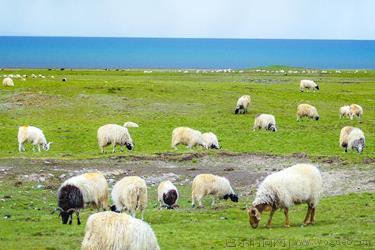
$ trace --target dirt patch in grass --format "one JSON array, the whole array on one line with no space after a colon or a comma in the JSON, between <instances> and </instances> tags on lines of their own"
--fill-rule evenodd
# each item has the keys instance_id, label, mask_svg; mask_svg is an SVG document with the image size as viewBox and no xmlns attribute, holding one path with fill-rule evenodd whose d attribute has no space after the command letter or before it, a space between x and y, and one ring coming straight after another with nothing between
<instances>
[{"instance_id":1,"label":"dirt patch in grass","mask_svg":"<svg viewBox=\"0 0 375 250\"><path fill-rule=\"evenodd\" d=\"M58 95L49 95L41 93L33 93L29 92L31 93L19 93L14 95L9 98L9 103L15 105L25 107L43 107L46 105L50 105L54 103L58 103L62 101L62 97Z\"/></svg>"}]
</instances>

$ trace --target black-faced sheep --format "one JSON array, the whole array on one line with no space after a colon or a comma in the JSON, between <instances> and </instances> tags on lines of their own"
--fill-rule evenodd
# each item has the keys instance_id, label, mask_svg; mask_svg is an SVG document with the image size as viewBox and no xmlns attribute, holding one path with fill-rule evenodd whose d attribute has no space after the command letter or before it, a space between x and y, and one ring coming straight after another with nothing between
<instances>
[{"instance_id":1,"label":"black-faced sheep","mask_svg":"<svg viewBox=\"0 0 375 250\"><path fill-rule=\"evenodd\" d=\"M310 80L301 80L300 83L300 91L302 92L306 89L310 90L314 90L315 92L315 89L319 90L319 87L314 81Z\"/></svg>"},{"instance_id":2,"label":"black-faced sheep","mask_svg":"<svg viewBox=\"0 0 375 250\"><path fill-rule=\"evenodd\" d=\"M179 206L176 204L179 197L179 194L177 189L175 185L170 181L164 181L159 184L158 189L158 200L162 209L162 207L166 207L169 209L174 209L172 208Z\"/></svg>"},{"instance_id":3,"label":"black-faced sheep","mask_svg":"<svg viewBox=\"0 0 375 250\"><path fill-rule=\"evenodd\" d=\"M300 121L303 117L307 117L311 119L319 120L319 118L320 118L316 108L314 106L307 104L299 104L297 108L297 121Z\"/></svg>"},{"instance_id":4,"label":"black-faced sheep","mask_svg":"<svg viewBox=\"0 0 375 250\"><path fill-rule=\"evenodd\" d=\"M60 187L58 191L58 206L56 210L58 210L62 219L62 224L67 224L68 220L70 225L72 222L73 213L76 213L77 217L77 223L80 224L79 213L80 209L82 209L87 205L93 205L94 208L101 209L99 208L105 209L108 205L108 184L104 176L100 173L88 173L72 177L64 182Z\"/></svg>"},{"instance_id":5,"label":"black-faced sheep","mask_svg":"<svg viewBox=\"0 0 375 250\"><path fill-rule=\"evenodd\" d=\"M361 129L349 126L345 126L345 127L341 129L339 142L340 146L344 148L346 153L348 149L351 150L356 150L360 154L363 150L365 146L365 137L363 132Z\"/></svg>"},{"instance_id":6,"label":"black-faced sheep","mask_svg":"<svg viewBox=\"0 0 375 250\"><path fill-rule=\"evenodd\" d=\"M207 148L214 149L220 149L220 147L217 136L213 133L211 132L207 132L202 134L203 139L207 147Z\"/></svg>"},{"instance_id":7,"label":"black-faced sheep","mask_svg":"<svg viewBox=\"0 0 375 250\"><path fill-rule=\"evenodd\" d=\"M200 174L195 177L192 184L192 207L196 206L195 205L195 201L198 201L200 207L202 207L202 200L205 196L209 195L213 195L212 206L214 206L215 202L215 196L226 200L229 198L234 202L238 202L238 197L233 190L228 179L216 175L208 174Z\"/></svg>"},{"instance_id":8,"label":"black-faced sheep","mask_svg":"<svg viewBox=\"0 0 375 250\"><path fill-rule=\"evenodd\" d=\"M251 101L250 95L244 95L239 98L236 105L235 114L246 113Z\"/></svg>"},{"instance_id":9,"label":"black-faced sheep","mask_svg":"<svg viewBox=\"0 0 375 250\"><path fill-rule=\"evenodd\" d=\"M203 147L207 149L208 148L200 131L196 130L186 127L176 127L172 132L172 138L171 147L177 150L177 145L181 144L186 145L187 145L187 147L191 149L193 147L197 145L201 145Z\"/></svg>"},{"instance_id":10,"label":"black-faced sheep","mask_svg":"<svg viewBox=\"0 0 375 250\"><path fill-rule=\"evenodd\" d=\"M123 151L123 146L125 145L126 146L128 150L132 150L134 147L133 141L127 128L130 127L137 127L139 126L135 123L131 122L127 122L122 126L114 124L108 124L100 127L97 132L97 136L98 144L100 148L102 153L104 153L104 147L105 147L112 144L113 148L112 153L116 152L116 146L120 144L120 150Z\"/></svg>"},{"instance_id":11,"label":"black-faced sheep","mask_svg":"<svg viewBox=\"0 0 375 250\"><path fill-rule=\"evenodd\" d=\"M255 118L253 127L253 131L255 131L257 129L262 129L262 128L269 131L275 132L277 131L275 118L273 115L267 114L258 114Z\"/></svg>"},{"instance_id":12,"label":"black-faced sheep","mask_svg":"<svg viewBox=\"0 0 375 250\"><path fill-rule=\"evenodd\" d=\"M304 222L305 225L314 223L315 210L320 198L322 190L322 179L319 169L313 165L309 164L298 164L267 176L258 188L253 205L248 211L250 225L256 229L260 221L262 212L266 211L270 211L270 215L266 226L270 228L272 221L272 216L277 209L283 209L285 217L285 227L289 227L289 221L288 212L290 207L296 204L307 203L308 209Z\"/></svg>"}]
</instances>

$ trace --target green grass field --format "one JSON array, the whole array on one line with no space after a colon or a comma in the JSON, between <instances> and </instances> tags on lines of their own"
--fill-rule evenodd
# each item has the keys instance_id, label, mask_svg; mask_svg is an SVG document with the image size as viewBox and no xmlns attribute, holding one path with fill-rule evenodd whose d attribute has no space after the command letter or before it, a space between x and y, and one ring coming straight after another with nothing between
<instances>
[{"instance_id":1,"label":"green grass field","mask_svg":"<svg viewBox=\"0 0 375 250\"><path fill-rule=\"evenodd\" d=\"M311 157L336 157L353 162L360 162L366 158L374 158L375 114L375 71L368 71L321 74L298 74L288 75L260 73L249 71L242 73L212 73L204 74L155 71L151 74L145 74L141 71L67 70L3 70L1 74L44 74L47 79L33 79L29 77L25 82L15 78L15 87L10 88L0 87L0 135L2 139L0 146L0 157L34 157L76 159L103 157L109 156L100 154L96 140L96 132L99 127L108 123L122 124L126 121L132 121L139 124L140 128L131 128L130 131L136 146L133 152L117 153L124 155L145 155L175 151L170 148L171 132L177 126L188 126L204 132L211 131L217 134L223 151L232 152L252 152L279 155L290 155L296 153L304 153ZM33 125L42 128L48 140L54 142L49 152L33 153L29 148L27 153L18 153L17 138L18 127L24 124ZM345 154L338 144L340 128L347 125L353 125L361 128L365 132L367 147L363 154L349 153ZM275 115L279 130L276 134L263 131L252 132L253 119L257 113L269 113ZM296 122L296 106L301 103L309 103L317 107L321 120ZM363 121L344 119L339 119L338 110L342 105L356 103L363 105L364 111ZM237 98L244 94L251 94L252 102L248 115L233 115ZM306 78L316 80L320 85L321 91L313 93L299 93L299 81ZM189 151L182 146L178 152ZM68 78L67 82L60 81L64 77ZM49 75L54 75L56 79L50 79ZM203 151L198 148L193 151Z\"/></svg>"},{"instance_id":2,"label":"green grass field","mask_svg":"<svg viewBox=\"0 0 375 250\"><path fill-rule=\"evenodd\" d=\"M206 199L206 208L200 209L191 209L190 187L179 187L181 195L180 209L174 210L159 210L154 187L149 190L150 201L145 214L145 221L151 224L157 236L161 249L248 249L251 243L259 249L284 249L293 248L316 249L374 249L374 226L375 216L373 212L375 205L375 193L353 194L322 199L317 211L316 225L301 227L306 210L306 205L296 206L290 212L291 227L287 229L283 227L284 216L282 212L277 212L274 217L272 229L268 229L263 226L266 222L268 214L264 214L259 228L254 230L249 225L245 205L251 201L246 197L237 204L223 201L218 203L216 209L210 209L210 199ZM39 190L31 183L18 188L7 189L13 183L0 183L1 197L5 194L12 198L0 202L2 216L11 215L8 219L0 219L0 249L78 249L83 238L85 224L88 216L96 211L84 210L81 217L84 224L77 226L75 218L72 225L61 225L61 219L56 215L49 215L56 205L56 193L54 189Z\"/></svg>"}]
</instances>

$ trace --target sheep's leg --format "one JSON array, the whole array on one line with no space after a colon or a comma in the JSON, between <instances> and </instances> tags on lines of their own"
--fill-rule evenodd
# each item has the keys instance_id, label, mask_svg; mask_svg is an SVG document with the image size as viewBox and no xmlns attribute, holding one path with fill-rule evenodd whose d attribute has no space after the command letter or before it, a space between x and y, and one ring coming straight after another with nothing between
<instances>
[{"instance_id":1,"label":"sheep's leg","mask_svg":"<svg viewBox=\"0 0 375 250\"><path fill-rule=\"evenodd\" d=\"M308 208L304 221L304 225L308 225L310 223L310 219L312 208L309 204L308 207Z\"/></svg>"},{"instance_id":2,"label":"sheep's leg","mask_svg":"<svg viewBox=\"0 0 375 250\"><path fill-rule=\"evenodd\" d=\"M197 199L199 204L199 208L203 208L204 207L202 203L202 197L201 196L197 197Z\"/></svg>"},{"instance_id":3,"label":"sheep's leg","mask_svg":"<svg viewBox=\"0 0 375 250\"><path fill-rule=\"evenodd\" d=\"M141 215L141 219L143 222L144 218L144 210L142 210Z\"/></svg>"},{"instance_id":4,"label":"sheep's leg","mask_svg":"<svg viewBox=\"0 0 375 250\"><path fill-rule=\"evenodd\" d=\"M41 152L40 145L40 144L37 145L38 149L38 152Z\"/></svg>"},{"instance_id":5,"label":"sheep's leg","mask_svg":"<svg viewBox=\"0 0 375 250\"><path fill-rule=\"evenodd\" d=\"M35 152L35 146L36 145L32 144L32 151Z\"/></svg>"},{"instance_id":6,"label":"sheep's leg","mask_svg":"<svg viewBox=\"0 0 375 250\"><path fill-rule=\"evenodd\" d=\"M80 225L81 223L80 219L79 212L76 212L77 218L77 225Z\"/></svg>"},{"instance_id":7,"label":"sheep's leg","mask_svg":"<svg viewBox=\"0 0 375 250\"><path fill-rule=\"evenodd\" d=\"M288 212L288 208L284 208L285 222L284 227L289 227L289 221Z\"/></svg>"},{"instance_id":8,"label":"sheep's leg","mask_svg":"<svg viewBox=\"0 0 375 250\"><path fill-rule=\"evenodd\" d=\"M70 214L69 221L69 225L73 224L72 223L72 220L73 214Z\"/></svg>"},{"instance_id":9,"label":"sheep's leg","mask_svg":"<svg viewBox=\"0 0 375 250\"><path fill-rule=\"evenodd\" d=\"M195 206L195 197L193 193L192 198L192 208L196 207Z\"/></svg>"},{"instance_id":10,"label":"sheep's leg","mask_svg":"<svg viewBox=\"0 0 375 250\"><path fill-rule=\"evenodd\" d=\"M19 152L22 152L24 148L23 149L23 144L21 143L19 143Z\"/></svg>"},{"instance_id":11,"label":"sheep's leg","mask_svg":"<svg viewBox=\"0 0 375 250\"><path fill-rule=\"evenodd\" d=\"M122 145L120 148L121 153L122 152L124 152L124 149Z\"/></svg>"},{"instance_id":12,"label":"sheep's leg","mask_svg":"<svg viewBox=\"0 0 375 250\"><path fill-rule=\"evenodd\" d=\"M270 213L268 221L266 225L267 228L270 228L272 223L272 218L275 211L272 207L272 209Z\"/></svg>"},{"instance_id":13,"label":"sheep's leg","mask_svg":"<svg viewBox=\"0 0 375 250\"><path fill-rule=\"evenodd\" d=\"M214 207L215 203L215 197L213 197L211 205L211 207Z\"/></svg>"},{"instance_id":14,"label":"sheep's leg","mask_svg":"<svg viewBox=\"0 0 375 250\"><path fill-rule=\"evenodd\" d=\"M310 224L315 224L315 217L314 219L315 215L315 207L312 207L311 209L310 220Z\"/></svg>"},{"instance_id":15,"label":"sheep's leg","mask_svg":"<svg viewBox=\"0 0 375 250\"><path fill-rule=\"evenodd\" d=\"M115 153L116 151L116 144L114 144L113 147L112 153Z\"/></svg>"}]
</instances>

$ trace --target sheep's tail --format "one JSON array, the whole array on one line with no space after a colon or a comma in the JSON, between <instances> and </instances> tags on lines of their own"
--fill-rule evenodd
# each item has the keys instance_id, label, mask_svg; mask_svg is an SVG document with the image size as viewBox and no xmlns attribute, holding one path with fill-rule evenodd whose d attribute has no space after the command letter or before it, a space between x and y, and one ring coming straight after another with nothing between
<instances>
[{"instance_id":1,"label":"sheep's tail","mask_svg":"<svg viewBox=\"0 0 375 250\"><path fill-rule=\"evenodd\" d=\"M130 122L125 122L123 126L127 128L134 127L132 128L137 128L140 126L136 123L132 122L128 121Z\"/></svg>"}]
</instances>

